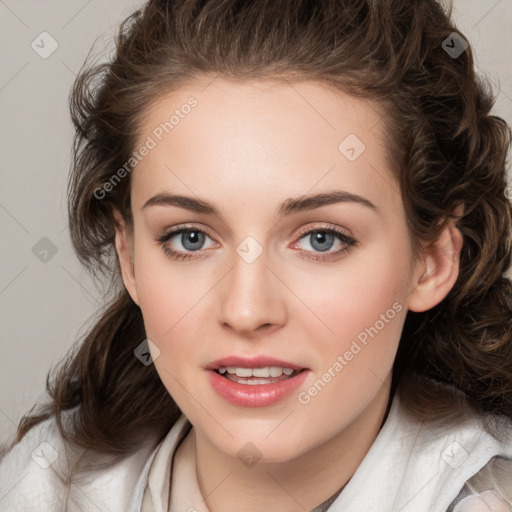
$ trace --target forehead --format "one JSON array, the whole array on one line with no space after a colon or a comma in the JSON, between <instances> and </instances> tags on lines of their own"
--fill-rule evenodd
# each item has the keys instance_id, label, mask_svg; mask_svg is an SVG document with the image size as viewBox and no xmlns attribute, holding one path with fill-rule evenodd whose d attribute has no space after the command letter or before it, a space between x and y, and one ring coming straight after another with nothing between
<instances>
[{"instance_id":1,"label":"forehead","mask_svg":"<svg viewBox=\"0 0 512 512\"><path fill-rule=\"evenodd\" d=\"M218 77L210 78L200 77L181 87L159 97L142 113L139 132L139 143L143 142L143 138L167 121L171 120L173 137L179 134L185 124L193 124L195 130L201 126L207 128L228 129L240 132L241 136L251 132L253 138L266 132L286 126L290 138L300 134L306 135L317 131L319 137L327 137L326 143L334 136L335 140L345 132L354 131L363 140L368 138L373 130L385 116L383 107L377 102L350 96L323 83L312 81L295 82L275 79L243 80L234 80ZM187 107L192 96L197 104L192 108ZM381 135L377 129L373 135ZM192 118L186 123L182 122L187 118ZM178 130L178 124L183 127Z\"/></svg>"},{"instance_id":2,"label":"forehead","mask_svg":"<svg viewBox=\"0 0 512 512\"><path fill-rule=\"evenodd\" d=\"M132 191L134 206L140 206L150 195L164 191L193 194L214 199L216 194L243 196L249 201L280 199L285 196L306 194L314 189L318 192L339 187L359 195L363 191L377 200L395 202L398 189L389 169L383 126L383 110L376 103L346 95L318 82L307 81L286 83L274 80L236 81L218 77L195 81L158 98L142 116L136 150L152 139L152 148L137 166L132 176Z\"/></svg>"}]
</instances>

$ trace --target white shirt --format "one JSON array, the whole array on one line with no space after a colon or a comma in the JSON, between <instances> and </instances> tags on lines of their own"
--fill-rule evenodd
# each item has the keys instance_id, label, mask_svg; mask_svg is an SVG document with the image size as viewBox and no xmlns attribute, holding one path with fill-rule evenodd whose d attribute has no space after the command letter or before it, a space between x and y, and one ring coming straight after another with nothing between
<instances>
[{"instance_id":1,"label":"white shirt","mask_svg":"<svg viewBox=\"0 0 512 512\"><path fill-rule=\"evenodd\" d=\"M454 425L445 423L422 423L408 416L395 393L387 419L367 454L344 489L327 508L328 512L358 512L367 511L390 512L512 512L512 420L507 420L507 439L497 440L483 429L479 418L469 418ZM24 438L0 459L0 511L75 512L183 512L189 512L191 505L199 512L208 512L200 494L195 473L195 461L174 458L179 444L190 431L191 424L183 414L161 442L150 439L132 455L121 459L109 468L101 469L93 467L104 459L98 457L85 461L89 468L72 486L69 495L57 474L65 470L66 454L75 459L59 435L54 418L49 419L30 430ZM171 494L171 510L166 509ZM488 488L499 492L485 493Z\"/></svg>"}]
</instances>

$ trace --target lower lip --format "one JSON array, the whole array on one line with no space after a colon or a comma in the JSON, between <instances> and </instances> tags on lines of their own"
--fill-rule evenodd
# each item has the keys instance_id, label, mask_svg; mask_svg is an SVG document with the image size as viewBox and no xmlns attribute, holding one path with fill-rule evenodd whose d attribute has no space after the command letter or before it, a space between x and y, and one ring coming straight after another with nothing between
<instances>
[{"instance_id":1,"label":"lower lip","mask_svg":"<svg viewBox=\"0 0 512 512\"><path fill-rule=\"evenodd\" d=\"M296 390L303 383L307 376L310 370L303 370L294 376L285 380L268 384L260 384L254 385L242 384L229 380L212 370L208 370L211 384L215 391L222 397L234 405L250 407L261 407L274 404L288 396Z\"/></svg>"}]
</instances>

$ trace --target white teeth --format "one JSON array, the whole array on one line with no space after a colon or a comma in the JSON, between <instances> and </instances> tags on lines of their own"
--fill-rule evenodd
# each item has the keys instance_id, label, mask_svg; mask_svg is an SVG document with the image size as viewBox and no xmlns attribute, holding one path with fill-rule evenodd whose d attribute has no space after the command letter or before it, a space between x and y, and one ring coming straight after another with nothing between
<instances>
[{"instance_id":1,"label":"white teeth","mask_svg":"<svg viewBox=\"0 0 512 512\"><path fill-rule=\"evenodd\" d=\"M218 370L221 375L227 373L235 375L239 377L261 377L265 378L272 377L279 377L283 374L289 376L295 371L291 368L273 367L251 368L229 367L220 367Z\"/></svg>"},{"instance_id":2,"label":"white teeth","mask_svg":"<svg viewBox=\"0 0 512 512\"><path fill-rule=\"evenodd\" d=\"M273 377L278 377L283 374L283 369L279 367L270 367L270 376Z\"/></svg>"},{"instance_id":3,"label":"white teeth","mask_svg":"<svg viewBox=\"0 0 512 512\"><path fill-rule=\"evenodd\" d=\"M265 367L263 368L256 368L252 369L252 376L257 377L268 377L271 375L270 368L271 367Z\"/></svg>"}]
</instances>

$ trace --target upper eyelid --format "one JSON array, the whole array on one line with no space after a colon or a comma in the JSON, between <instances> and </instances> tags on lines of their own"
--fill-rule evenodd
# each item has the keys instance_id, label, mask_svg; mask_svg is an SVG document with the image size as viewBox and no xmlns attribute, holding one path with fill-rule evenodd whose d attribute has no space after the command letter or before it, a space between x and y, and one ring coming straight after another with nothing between
<instances>
[{"instance_id":1,"label":"upper eyelid","mask_svg":"<svg viewBox=\"0 0 512 512\"><path fill-rule=\"evenodd\" d=\"M330 223L324 223L324 225L317 226L313 226L302 228L298 230L297 235L301 237L306 234L316 231L331 231L338 232L345 236L349 238L353 238L351 231L346 228L340 227Z\"/></svg>"},{"instance_id":2,"label":"upper eyelid","mask_svg":"<svg viewBox=\"0 0 512 512\"><path fill-rule=\"evenodd\" d=\"M198 231L203 233L207 235L211 238L214 239L214 238L209 232L206 228L196 226L184 225L180 226L171 228L163 233L163 235L157 237L159 240L180 234L183 231Z\"/></svg>"}]
</instances>

